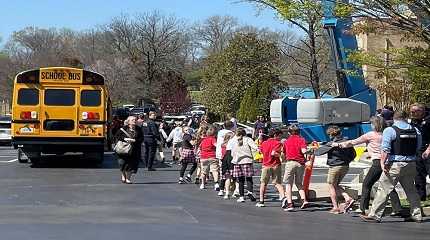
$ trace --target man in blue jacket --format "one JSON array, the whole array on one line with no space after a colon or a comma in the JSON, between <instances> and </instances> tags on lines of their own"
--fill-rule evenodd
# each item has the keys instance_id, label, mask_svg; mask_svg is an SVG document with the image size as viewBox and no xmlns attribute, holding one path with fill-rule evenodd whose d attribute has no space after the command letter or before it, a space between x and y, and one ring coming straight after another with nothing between
<instances>
[{"instance_id":1,"label":"man in blue jacket","mask_svg":"<svg viewBox=\"0 0 430 240\"><path fill-rule=\"evenodd\" d=\"M393 118L394 122L392 127L386 128L383 132L381 162L380 160L381 167L384 171L379 180L379 187L372 205L369 215L360 215L361 219L368 222L380 222L384 211L389 193L394 189L398 182L402 185L410 205L411 217L407 218L406 221L422 222L422 215L420 205L420 200L414 184L414 180L417 173L416 168L416 153L421 147L422 142L421 135L418 129L407 123L407 114L403 111L396 111Z\"/></svg>"},{"instance_id":2,"label":"man in blue jacket","mask_svg":"<svg viewBox=\"0 0 430 240\"><path fill-rule=\"evenodd\" d=\"M153 167L153 163L155 158L158 142L161 138L160 137L159 129L155 122L154 121L156 118L156 113L152 111L150 112L149 113L148 120L146 121L142 124L143 138L144 145L145 149L144 156L144 161L148 168L148 171L156 171Z\"/></svg>"}]
</instances>

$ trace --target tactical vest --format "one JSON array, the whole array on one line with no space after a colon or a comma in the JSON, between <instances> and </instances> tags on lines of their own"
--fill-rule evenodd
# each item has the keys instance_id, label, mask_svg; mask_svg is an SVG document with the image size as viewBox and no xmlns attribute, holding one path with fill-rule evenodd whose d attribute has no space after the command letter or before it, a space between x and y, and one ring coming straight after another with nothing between
<instances>
[{"instance_id":1,"label":"tactical vest","mask_svg":"<svg viewBox=\"0 0 430 240\"><path fill-rule=\"evenodd\" d=\"M391 150L390 154L392 155L411 156L416 154L417 144L417 133L415 129L416 128L405 129L401 129L396 126L392 126L396 133L396 138L395 140L391 142Z\"/></svg>"}]
</instances>

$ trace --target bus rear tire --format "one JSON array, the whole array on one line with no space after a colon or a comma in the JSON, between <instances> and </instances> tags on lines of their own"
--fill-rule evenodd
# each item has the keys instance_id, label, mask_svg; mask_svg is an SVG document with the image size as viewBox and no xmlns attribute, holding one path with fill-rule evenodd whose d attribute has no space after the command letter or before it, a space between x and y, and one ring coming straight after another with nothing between
<instances>
[{"instance_id":1,"label":"bus rear tire","mask_svg":"<svg viewBox=\"0 0 430 240\"><path fill-rule=\"evenodd\" d=\"M90 152L84 153L84 158L85 158L89 160L93 163L98 164L102 164L104 160L104 151L100 151L102 152Z\"/></svg>"},{"instance_id":2,"label":"bus rear tire","mask_svg":"<svg viewBox=\"0 0 430 240\"><path fill-rule=\"evenodd\" d=\"M26 154L32 165L32 167L39 165L39 164L41 161L41 152L27 152Z\"/></svg>"}]
</instances>

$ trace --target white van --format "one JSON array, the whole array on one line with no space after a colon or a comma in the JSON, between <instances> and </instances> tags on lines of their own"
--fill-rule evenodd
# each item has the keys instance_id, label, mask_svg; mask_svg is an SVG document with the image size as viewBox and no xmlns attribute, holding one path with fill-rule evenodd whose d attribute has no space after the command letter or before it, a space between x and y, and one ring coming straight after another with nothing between
<instances>
[{"instance_id":1,"label":"white van","mask_svg":"<svg viewBox=\"0 0 430 240\"><path fill-rule=\"evenodd\" d=\"M10 145L11 143L11 116L5 115L7 116L0 116L0 144L5 144Z\"/></svg>"}]
</instances>

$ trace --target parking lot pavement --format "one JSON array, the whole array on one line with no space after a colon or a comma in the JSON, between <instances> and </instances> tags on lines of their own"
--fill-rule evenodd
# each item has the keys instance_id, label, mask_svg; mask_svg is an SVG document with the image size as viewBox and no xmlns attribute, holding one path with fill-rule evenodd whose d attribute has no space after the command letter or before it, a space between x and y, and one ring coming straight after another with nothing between
<instances>
[{"instance_id":1,"label":"parking lot pavement","mask_svg":"<svg viewBox=\"0 0 430 240\"><path fill-rule=\"evenodd\" d=\"M334 215L327 213L328 203L319 201L312 207L303 211L288 213L281 210L273 188L269 190L274 197L268 200L267 208L256 208L253 202L237 203L234 199L223 200L216 196L216 192L210 188L202 192L195 184L177 185L178 166L170 167L164 165L153 173L140 168L133 185L122 184L115 159L111 153L106 153L103 166L94 166L77 156L50 157L38 167L32 168L30 164L4 163L0 165L0 209L2 215L0 219L1 239L13 240L32 239L121 239L128 238L189 240L190 239L285 239L286 237L319 240L339 238L356 239L374 238L379 239L427 239L430 232L427 224L403 223L401 219L387 218L383 224L370 224L361 222L354 214ZM0 155L10 155L13 160L13 150L1 147Z\"/></svg>"},{"instance_id":2,"label":"parking lot pavement","mask_svg":"<svg viewBox=\"0 0 430 240\"><path fill-rule=\"evenodd\" d=\"M6 146L2 145L1 147L0 145L0 163L9 163L16 162L17 160L17 154L15 149L12 149L14 148L10 146Z\"/></svg>"}]
</instances>

